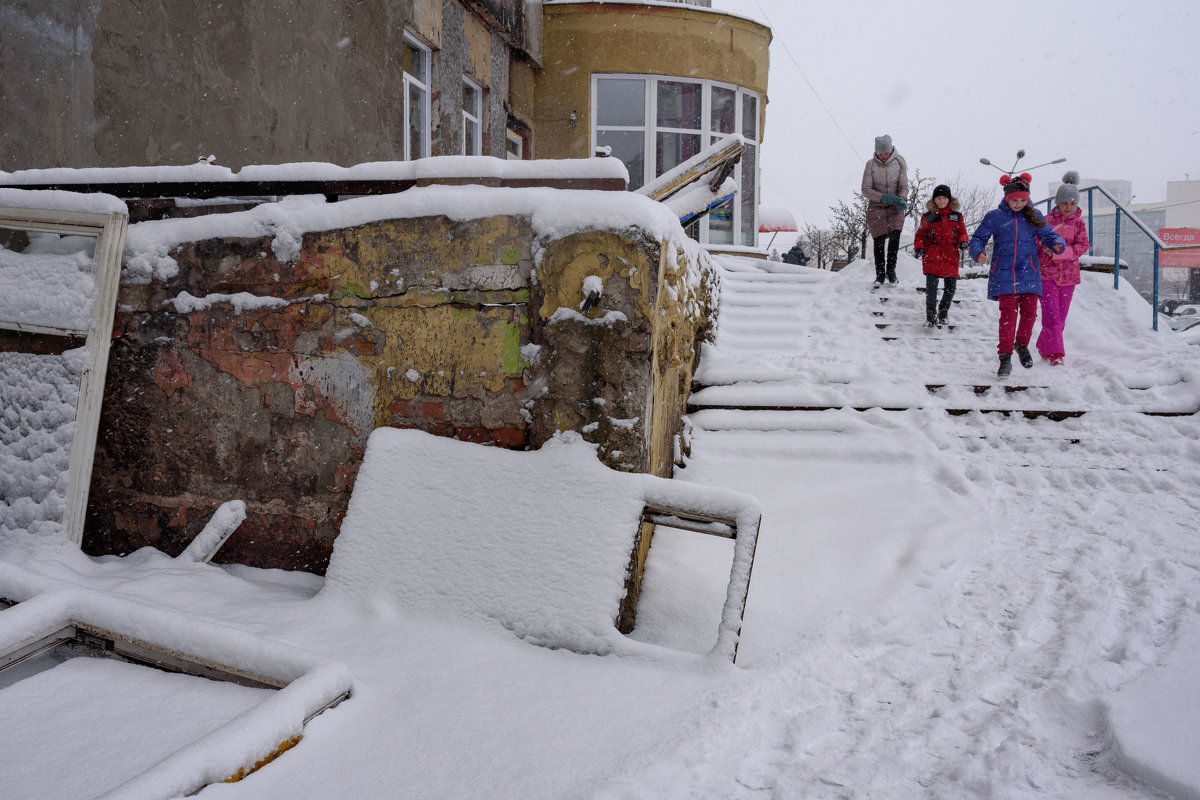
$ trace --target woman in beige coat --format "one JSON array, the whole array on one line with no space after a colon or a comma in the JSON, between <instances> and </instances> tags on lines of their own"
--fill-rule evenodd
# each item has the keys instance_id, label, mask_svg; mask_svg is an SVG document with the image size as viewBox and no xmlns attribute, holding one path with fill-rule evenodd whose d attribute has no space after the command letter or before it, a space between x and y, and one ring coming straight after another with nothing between
<instances>
[{"instance_id":1,"label":"woman in beige coat","mask_svg":"<svg viewBox=\"0 0 1200 800\"><path fill-rule=\"evenodd\" d=\"M905 218L909 188L906 162L895 150L890 135L883 135L875 138L875 155L866 164L863 175L861 191L868 201L867 226L874 243L874 257L876 272L875 288L881 286L885 279L892 284L897 283L896 264L899 241ZM885 260L885 242L887 247Z\"/></svg>"}]
</instances>

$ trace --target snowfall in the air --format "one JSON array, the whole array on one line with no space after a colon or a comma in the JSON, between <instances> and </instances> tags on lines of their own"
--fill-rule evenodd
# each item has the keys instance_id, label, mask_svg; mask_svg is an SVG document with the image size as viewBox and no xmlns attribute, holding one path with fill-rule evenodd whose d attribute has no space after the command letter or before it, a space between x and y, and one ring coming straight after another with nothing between
<instances>
[{"instance_id":1,"label":"snowfall in the air","mask_svg":"<svg viewBox=\"0 0 1200 800\"><path fill-rule=\"evenodd\" d=\"M357 539L335 555L329 577L211 564L145 549L124 557L85 557L57 532L76 356L0 360L2 495L28 498L0 512L0 596L19 603L0 611L0 651L65 620L83 620L289 684L286 690L248 688L101 659L27 663L0 673L0 798L170 797L262 758L300 732L296 745L240 782L208 784L199 797L262 800L308 798L655 798L1089 798L1200 797L1200 538L1199 348L1152 326L1154 312L1136 292L1107 275L1085 274L1067 323L1067 363L994 376L996 311L978 280L962 280L948 329L925 329L919 264L902 255L899 286L872 292L866 261L834 273L744 258L717 257L722 291L716 339L703 352L690 416L691 454L675 479L680 499L762 517L736 666L715 647L728 630L730 572L743 562L729 539L662 529L651 547L637 630L625 639L598 622L586 601L620 589L589 573L573 584L511 581L442 555L492 531L495 507L415 514L412 527L366 487L351 500ZM570 473L591 481L578 491L620 507L629 476L606 475L577 436L566 436L537 453L488 453L530 509L541 507L560 564L612 563L604 525L540 489ZM445 460L411 431L394 445L418 448L426 485L454 485L474 446L456 443ZM125 262L144 265L139 281L165 268L168 224L131 228ZM313 202L241 217L239 224L288 231L321 213ZM480 201L470 190L412 190L395 208ZM375 464L379 486L404 463L385 434ZM536 215L545 195L513 189L503 197ZM349 699L304 723L304 718L347 690ZM487 496L486 480L463 487Z\"/></svg>"}]
</instances>

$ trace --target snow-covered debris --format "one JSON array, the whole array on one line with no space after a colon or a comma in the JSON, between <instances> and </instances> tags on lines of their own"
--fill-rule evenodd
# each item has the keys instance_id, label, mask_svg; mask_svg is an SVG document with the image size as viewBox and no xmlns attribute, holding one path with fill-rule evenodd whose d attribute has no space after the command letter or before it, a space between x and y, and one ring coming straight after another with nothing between
<instances>
[{"instance_id":1,"label":"snow-covered debris","mask_svg":"<svg viewBox=\"0 0 1200 800\"><path fill-rule=\"evenodd\" d=\"M210 561L217 551L244 520L246 516L245 502L241 500L233 500L222 504L201 531L178 557L184 560L203 562Z\"/></svg>"},{"instance_id":2,"label":"snow-covered debris","mask_svg":"<svg viewBox=\"0 0 1200 800\"><path fill-rule=\"evenodd\" d=\"M708 490L646 475L616 472L599 464L594 447L575 435L564 435L535 452L518 452L479 446L415 431L380 428L371 436L328 571L324 592L338 597L388 595L408 612L457 619L492 620L532 643L596 653L638 651L645 648L621 636L613 624L625 593L626 572L646 503L693 506L738 520L741 533L731 572L729 594L715 653L729 658L734 651L758 522L757 502L747 495L718 489Z\"/></svg>"},{"instance_id":3,"label":"snow-covered debris","mask_svg":"<svg viewBox=\"0 0 1200 800\"><path fill-rule=\"evenodd\" d=\"M88 669L88 659L73 659L3 689L5 700L16 709L26 709L22 726L8 724L1 739L6 757L20 752L20 769L6 769L6 790L17 796L58 797L102 796L114 800L165 800L229 778L272 753L278 745L302 734L306 720L349 693L351 684L347 670L335 662L322 663L292 647L190 615L159 608L111 593L92 591L0 562L0 596L23 601L0 615L0 654L78 623L171 652L259 676L282 689L257 695L236 690L208 690L161 677L158 672L128 665L103 668L110 676ZM125 719L115 750L99 749L103 758L82 772L82 785L47 780L55 771L35 768L50 746L72 756L95 751L94 725L63 724L68 714L30 714L54 701L45 692L68 696L83 686L92 686L93 693L119 692L95 706L110 724ZM181 723L173 714L160 719L161 705L147 707L145 701L163 694L179 693L188 704L183 739L171 726ZM113 702L124 698L143 713L128 718L114 712ZM128 746L144 736L143 746ZM243 699L224 700L231 692Z\"/></svg>"}]
</instances>

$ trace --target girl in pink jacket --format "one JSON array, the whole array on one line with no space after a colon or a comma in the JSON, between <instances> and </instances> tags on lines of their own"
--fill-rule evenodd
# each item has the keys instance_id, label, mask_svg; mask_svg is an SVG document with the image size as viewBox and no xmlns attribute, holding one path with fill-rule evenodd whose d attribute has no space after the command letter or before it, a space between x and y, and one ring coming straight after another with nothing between
<instances>
[{"instance_id":1,"label":"girl in pink jacket","mask_svg":"<svg viewBox=\"0 0 1200 800\"><path fill-rule=\"evenodd\" d=\"M1039 244L1039 257L1043 289L1041 300L1042 330L1036 341L1036 347L1042 359L1053 365L1062 365L1065 352L1063 333L1075 286L1081 283L1079 257L1086 254L1089 248L1089 240L1086 227L1079 207L1078 173L1069 170L1063 177L1063 181L1055 196L1056 208L1045 218L1048 225L1066 242L1063 252L1057 255Z\"/></svg>"}]
</instances>

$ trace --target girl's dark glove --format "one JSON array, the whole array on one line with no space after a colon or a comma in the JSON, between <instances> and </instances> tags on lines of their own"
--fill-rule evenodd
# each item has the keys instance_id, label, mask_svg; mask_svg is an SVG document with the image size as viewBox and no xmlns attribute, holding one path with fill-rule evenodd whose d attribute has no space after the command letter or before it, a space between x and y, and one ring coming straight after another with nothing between
<instances>
[{"instance_id":1,"label":"girl's dark glove","mask_svg":"<svg viewBox=\"0 0 1200 800\"><path fill-rule=\"evenodd\" d=\"M969 248L969 242L961 242L958 246L961 252L967 252Z\"/></svg>"},{"instance_id":2,"label":"girl's dark glove","mask_svg":"<svg viewBox=\"0 0 1200 800\"><path fill-rule=\"evenodd\" d=\"M924 253L924 249L920 248L916 248L918 249L914 249L914 254L917 259L923 258Z\"/></svg>"}]
</instances>

